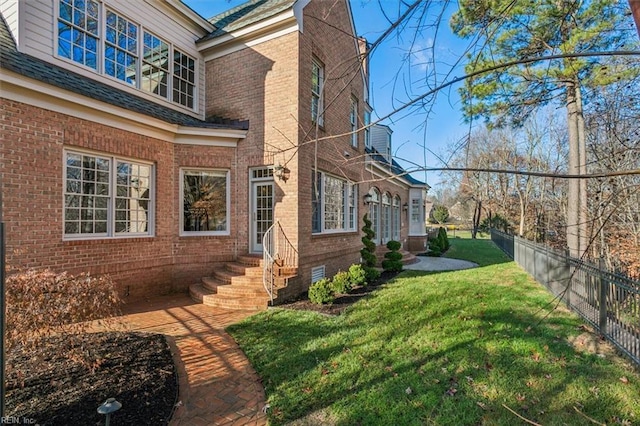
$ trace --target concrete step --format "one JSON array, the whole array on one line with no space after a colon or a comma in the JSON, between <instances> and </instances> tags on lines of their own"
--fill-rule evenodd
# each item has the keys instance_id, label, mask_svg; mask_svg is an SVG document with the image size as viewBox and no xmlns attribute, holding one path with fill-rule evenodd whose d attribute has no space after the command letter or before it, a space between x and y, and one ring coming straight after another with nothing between
<instances>
[{"instance_id":1,"label":"concrete step","mask_svg":"<svg viewBox=\"0 0 640 426\"><path fill-rule=\"evenodd\" d=\"M206 305L227 309L246 310L266 310L270 299L268 296L239 297L217 294L208 299L206 299L202 302Z\"/></svg>"}]
</instances>

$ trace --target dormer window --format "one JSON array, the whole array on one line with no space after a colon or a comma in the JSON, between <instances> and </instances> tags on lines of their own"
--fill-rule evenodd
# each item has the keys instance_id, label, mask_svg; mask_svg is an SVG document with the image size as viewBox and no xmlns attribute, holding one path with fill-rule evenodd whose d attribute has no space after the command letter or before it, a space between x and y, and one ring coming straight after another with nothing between
<instances>
[{"instance_id":1,"label":"dormer window","mask_svg":"<svg viewBox=\"0 0 640 426\"><path fill-rule=\"evenodd\" d=\"M58 56L75 62L116 79L193 110L196 106L196 60L164 40L147 31L143 26L93 0L59 0L58 29Z\"/></svg>"}]
</instances>

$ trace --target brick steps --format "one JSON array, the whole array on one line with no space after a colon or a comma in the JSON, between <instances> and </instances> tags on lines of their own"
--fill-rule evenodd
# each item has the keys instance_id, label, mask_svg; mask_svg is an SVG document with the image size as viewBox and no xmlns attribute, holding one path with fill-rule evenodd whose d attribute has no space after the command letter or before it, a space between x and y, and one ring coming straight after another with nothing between
<instances>
[{"instance_id":1,"label":"brick steps","mask_svg":"<svg viewBox=\"0 0 640 426\"><path fill-rule=\"evenodd\" d=\"M265 310L271 300L263 285L263 279L262 256L250 255L240 255L236 261L224 264L221 268L214 270L211 276L202 278L200 282L190 286L189 291L191 298L195 301L207 305L226 309L249 310ZM294 268L285 268L277 273L282 274L276 277L276 288L283 287L286 278L292 278L290 274L298 271Z\"/></svg>"},{"instance_id":2,"label":"brick steps","mask_svg":"<svg viewBox=\"0 0 640 426\"><path fill-rule=\"evenodd\" d=\"M398 250L403 256L401 262L405 265L407 265L419 262L419 259L413 254L403 249ZM378 260L377 266L381 266L381 262L385 259L384 254L390 251L384 245L380 245L376 247L376 256Z\"/></svg>"}]
</instances>

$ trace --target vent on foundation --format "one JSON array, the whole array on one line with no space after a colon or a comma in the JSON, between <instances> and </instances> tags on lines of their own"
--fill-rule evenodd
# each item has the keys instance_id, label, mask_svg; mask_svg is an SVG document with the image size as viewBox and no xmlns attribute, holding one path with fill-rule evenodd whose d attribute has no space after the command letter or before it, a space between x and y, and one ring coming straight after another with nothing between
<instances>
[{"instance_id":1,"label":"vent on foundation","mask_svg":"<svg viewBox=\"0 0 640 426\"><path fill-rule=\"evenodd\" d=\"M321 266L315 267L311 269L311 282L312 284L324 278L325 278L325 266L323 265Z\"/></svg>"}]
</instances>

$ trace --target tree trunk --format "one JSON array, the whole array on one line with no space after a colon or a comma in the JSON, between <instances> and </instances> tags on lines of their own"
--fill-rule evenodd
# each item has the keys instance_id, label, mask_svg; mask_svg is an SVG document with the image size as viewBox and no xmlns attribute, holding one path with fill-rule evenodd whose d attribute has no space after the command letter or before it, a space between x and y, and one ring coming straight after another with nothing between
<instances>
[{"instance_id":1,"label":"tree trunk","mask_svg":"<svg viewBox=\"0 0 640 426\"><path fill-rule=\"evenodd\" d=\"M578 114L576 88L576 83L572 81L566 83L567 118L569 145L568 174L580 174L580 149L578 125ZM580 179L569 179L568 185L567 204L567 218L566 229L567 245L571 256L576 257L580 256L580 185Z\"/></svg>"},{"instance_id":2,"label":"tree trunk","mask_svg":"<svg viewBox=\"0 0 640 426\"><path fill-rule=\"evenodd\" d=\"M476 239L479 226L480 222L481 211L482 201L480 200L475 200L476 204L475 208L474 209L473 222L472 235L472 239Z\"/></svg>"},{"instance_id":3,"label":"tree trunk","mask_svg":"<svg viewBox=\"0 0 640 426\"><path fill-rule=\"evenodd\" d=\"M580 179L579 204L579 251L581 257L588 251L590 239L589 222L587 199L587 179ZM580 174L587 174L587 156L586 149L585 126L583 113L583 109L580 84L578 82L575 87L576 89L577 128L578 132L579 154L579 166Z\"/></svg>"}]
</instances>

